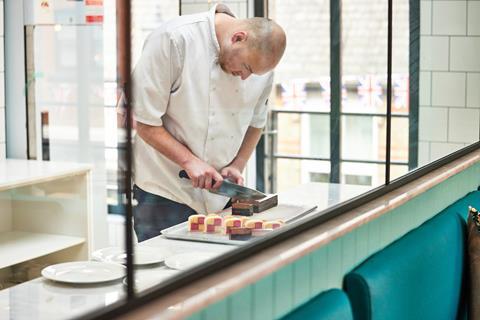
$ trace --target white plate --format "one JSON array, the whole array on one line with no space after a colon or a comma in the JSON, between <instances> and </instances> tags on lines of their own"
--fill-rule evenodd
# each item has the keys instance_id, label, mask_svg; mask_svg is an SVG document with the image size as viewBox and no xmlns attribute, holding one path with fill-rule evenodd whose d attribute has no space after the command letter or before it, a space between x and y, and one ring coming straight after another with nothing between
<instances>
[{"instance_id":1,"label":"white plate","mask_svg":"<svg viewBox=\"0 0 480 320\"><path fill-rule=\"evenodd\" d=\"M48 279L55 281L68 283L87 284L104 282L116 280L124 277L126 273L126 269L123 265L111 263L91 261L79 261L75 262L70 262L57 264L46 267L41 272L42 276Z\"/></svg>"},{"instance_id":2,"label":"white plate","mask_svg":"<svg viewBox=\"0 0 480 320\"><path fill-rule=\"evenodd\" d=\"M179 270L165 269L155 269L151 270L135 270L135 290L142 291L149 288L154 286L179 273ZM127 285L127 280L126 277L123 281L124 284Z\"/></svg>"},{"instance_id":3,"label":"white plate","mask_svg":"<svg viewBox=\"0 0 480 320\"><path fill-rule=\"evenodd\" d=\"M145 265L159 263L164 261L167 256L171 255L170 251L166 249L162 248L151 247L145 246L136 246L134 249L134 265ZM124 249L117 247L107 247L93 252L92 257L93 260L104 262L108 262L124 264L126 263L126 254Z\"/></svg>"},{"instance_id":4,"label":"white plate","mask_svg":"<svg viewBox=\"0 0 480 320\"><path fill-rule=\"evenodd\" d=\"M207 252L187 252L189 253L184 253L171 256L165 259L165 265L173 269L181 270L185 270L195 266L203 263L215 257L219 256L219 253Z\"/></svg>"}]
</instances>

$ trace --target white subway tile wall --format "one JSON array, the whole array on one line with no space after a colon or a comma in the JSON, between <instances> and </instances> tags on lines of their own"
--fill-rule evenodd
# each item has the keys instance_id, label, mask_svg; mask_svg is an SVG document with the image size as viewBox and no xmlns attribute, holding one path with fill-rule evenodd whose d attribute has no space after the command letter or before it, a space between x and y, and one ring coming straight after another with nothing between
<instances>
[{"instance_id":1,"label":"white subway tile wall","mask_svg":"<svg viewBox=\"0 0 480 320\"><path fill-rule=\"evenodd\" d=\"M421 140L418 144L419 153L418 154L418 159L419 163L428 163L430 159L430 153L431 155L430 146L431 144L427 142L422 142Z\"/></svg>"},{"instance_id":2,"label":"white subway tile wall","mask_svg":"<svg viewBox=\"0 0 480 320\"><path fill-rule=\"evenodd\" d=\"M467 35L472 35L472 36L476 35L480 35L480 19L477 17L480 17L480 1L469 1L468 4L468 11L467 9L468 18Z\"/></svg>"},{"instance_id":3,"label":"white subway tile wall","mask_svg":"<svg viewBox=\"0 0 480 320\"><path fill-rule=\"evenodd\" d=\"M432 160L434 160L442 157L446 154L448 154L458 150L465 146L464 145L464 144L453 143L437 142L432 142L430 145L430 152Z\"/></svg>"},{"instance_id":4,"label":"white subway tile wall","mask_svg":"<svg viewBox=\"0 0 480 320\"><path fill-rule=\"evenodd\" d=\"M432 9L432 34L437 35L466 35L466 1L434 1Z\"/></svg>"},{"instance_id":5,"label":"white subway tile wall","mask_svg":"<svg viewBox=\"0 0 480 320\"><path fill-rule=\"evenodd\" d=\"M5 76L4 59L4 11L3 9L4 1L0 0L0 159L6 159L5 124L5 85L4 80Z\"/></svg>"},{"instance_id":6,"label":"white subway tile wall","mask_svg":"<svg viewBox=\"0 0 480 320\"><path fill-rule=\"evenodd\" d=\"M447 131L446 129L448 125L448 108L426 107L422 107L419 111L419 141L447 141Z\"/></svg>"},{"instance_id":7,"label":"white subway tile wall","mask_svg":"<svg viewBox=\"0 0 480 320\"><path fill-rule=\"evenodd\" d=\"M421 39L420 64L420 70L425 71L447 71L449 64L449 37L443 36L422 36Z\"/></svg>"},{"instance_id":8,"label":"white subway tile wall","mask_svg":"<svg viewBox=\"0 0 480 320\"><path fill-rule=\"evenodd\" d=\"M480 110L476 109L456 108L449 108L449 120L448 141L450 142L467 143L471 143L479 140L479 127Z\"/></svg>"},{"instance_id":9,"label":"white subway tile wall","mask_svg":"<svg viewBox=\"0 0 480 320\"><path fill-rule=\"evenodd\" d=\"M420 76L419 80L420 82L419 87L420 85L419 94L419 104L422 105L430 105L431 103L431 72L420 72Z\"/></svg>"},{"instance_id":10,"label":"white subway tile wall","mask_svg":"<svg viewBox=\"0 0 480 320\"><path fill-rule=\"evenodd\" d=\"M473 36L469 36L467 37L451 37L450 50L450 70L455 71L471 71L480 72L480 38Z\"/></svg>"},{"instance_id":11,"label":"white subway tile wall","mask_svg":"<svg viewBox=\"0 0 480 320\"><path fill-rule=\"evenodd\" d=\"M420 19L421 23L420 28L420 34L423 35L431 35L432 29L432 24L431 20L432 16L432 5L431 1L421 1L420 14L421 14Z\"/></svg>"},{"instance_id":12,"label":"white subway tile wall","mask_svg":"<svg viewBox=\"0 0 480 320\"><path fill-rule=\"evenodd\" d=\"M467 76L467 101L466 106L472 108L480 108L480 73L468 73Z\"/></svg>"},{"instance_id":13,"label":"white subway tile wall","mask_svg":"<svg viewBox=\"0 0 480 320\"><path fill-rule=\"evenodd\" d=\"M480 36L480 0L461 0L449 1L421 0L420 25L421 38L420 43L420 78L419 99L420 103L419 118L419 166L423 165L446 155L466 145L479 140L480 108Z\"/></svg>"},{"instance_id":14,"label":"white subway tile wall","mask_svg":"<svg viewBox=\"0 0 480 320\"><path fill-rule=\"evenodd\" d=\"M434 106L440 106L465 107L465 89L466 75L465 73L443 72L432 72L432 82L431 86L432 94L432 99L431 104Z\"/></svg>"}]
</instances>

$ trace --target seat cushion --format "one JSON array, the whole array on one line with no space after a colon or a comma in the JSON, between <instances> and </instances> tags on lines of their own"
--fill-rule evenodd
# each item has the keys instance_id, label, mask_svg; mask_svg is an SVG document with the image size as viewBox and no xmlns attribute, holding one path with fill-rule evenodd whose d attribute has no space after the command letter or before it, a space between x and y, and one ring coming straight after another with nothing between
<instances>
[{"instance_id":1,"label":"seat cushion","mask_svg":"<svg viewBox=\"0 0 480 320\"><path fill-rule=\"evenodd\" d=\"M331 289L320 294L306 303L285 316L283 319L292 320L296 319L301 320L311 319L314 320L346 320L353 319L350 303L347 296L344 291L337 289Z\"/></svg>"},{"instance_id":2,"label":"seat cushion","mask_svg":"<svg viewBox=\"0 0 480 320\"><path fill-rule=\"evenodd\" d=\"M344 278L344 287L350 299L355 319L454 319L459 315L462 287L465 271L465 254L466 228L464 220L450 207L444 211L369 258Z\"/></svg>"}]
</instances>

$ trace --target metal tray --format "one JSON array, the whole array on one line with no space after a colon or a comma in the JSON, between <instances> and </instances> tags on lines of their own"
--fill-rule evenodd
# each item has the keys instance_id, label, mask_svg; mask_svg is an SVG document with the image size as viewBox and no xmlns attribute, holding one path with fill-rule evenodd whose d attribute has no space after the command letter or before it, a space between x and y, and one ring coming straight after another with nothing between
<instances>
[{"instance_id":1,"label":"metal tray","mask_svg":"<svg viewBox=\"0 0 480 320\"><path fill-rule=\"evenodd\" d=\"M248 241L230 240L228 235L218 233L218 234L198 232L192 232L188 231L188 223L184 222L163 230L161 232L166 238L173 239L207 242L234 245L239 245L244 244ZM266 220L282 220L286 223L289 223L314 211L318 206L286 204L280 204L277 206L260 213L254 214L251 218ZM219 215L223 216L232 214L230 208L219 213Z\"/></svg>"}]
</instances>

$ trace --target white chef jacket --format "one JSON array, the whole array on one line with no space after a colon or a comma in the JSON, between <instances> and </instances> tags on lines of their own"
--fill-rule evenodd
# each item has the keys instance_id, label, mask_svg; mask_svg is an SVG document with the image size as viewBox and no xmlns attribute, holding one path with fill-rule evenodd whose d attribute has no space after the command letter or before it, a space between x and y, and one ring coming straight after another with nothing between
<instances>
[{"instance_id":1,"label":"white chef jacket","mask_svg":"<svg viewBox=\"0 0 480 320\"><path fill-rule=\"evenodd\" d=\"M188 147L192 153L219 171L235 158L249 126L260 128L265 126L267 114L266 102L272 86L273 72L260 76L252 74L246 81L226 73L216 64L219 47L215 32L214 16L217 11L233 15L225 5L218 4L208 12L178 17L166 23L151 33L146 41L140 58L133 72L133 95L132 104L135 121L154 126L162 126L181 143ZM134 139L134 182L143 190L187 205L200 213L209 213L222 210L229 198L213 194L203 189L193 188L190 181L179 178L178 173L183 169L167 158L136 135Z\"/></svg>"}]
</instances>

